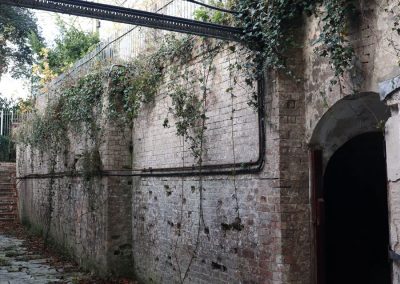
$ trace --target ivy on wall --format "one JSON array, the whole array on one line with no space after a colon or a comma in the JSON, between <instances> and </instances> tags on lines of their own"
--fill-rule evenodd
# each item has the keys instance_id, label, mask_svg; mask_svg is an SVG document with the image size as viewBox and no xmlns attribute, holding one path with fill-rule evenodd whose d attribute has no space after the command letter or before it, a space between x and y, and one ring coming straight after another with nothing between
<instances>
[{"instance_id":1,"label":"ivy on wall","mask_svg":"<svg viewBox=\"0 0 400 284\"><path fill-rule=\"evenodd\" d=\"M223 46L235 52L238 46L211 40L202 39L200 44L195 42L192 37L177 38L169 35L158 47L128 63L105 66L99 71L92 71L75 82L65 82L50 101L43 114L35 113L29 127L22 127L19 137L20 142L50 154L49 169L54 172L55 162L68 146L71 129L74 135L89 134L95 145L93 149L84 153L84 169L83 178L87 181L101 172L101 164L99 153L102 135L100 117L115 121L126 127L130 127L144 106L150 105L158 94L162 85L169 79L174 84L167 84L167 94L172 102L168 113L174 117L176 133L187 144L199 170L199 222L194 251L188 267L179 269L181 283L185 282L192 262L197 252L201 230L210 233L203 217L202 199L203 190L201 169L207 117L206 103L209 90L209 77L214 69L214 58ZM336 77L343 76L352 66L354 51L347 38L348 16L356 11L353 1L339 0L311 1L276 0L271 1L238 0L230 3L230 8L239 13L228 17L216 12L210 14L203 9L196 12L197 19L220 23L234 22L244 30L242 37L245 58L237 63L228 64L231 72L233 67L244 72L247 77L245 81L250 86L268 69L280 70L296 78L290 67L289 55L292 49L299 48L298 27L303 15L320 17L322 30L318 38L314 43L316 52L321 56L328 58ZM194 48L202 49L202 73L198 76L193 76L188 69L188 64L193 58ZM225 225L227 229L234 228L239 232L244 228L240 218L235 173L233 170L233 175L236 219L231 223ZM237 80L230 71L230 85L227 91L233 100L234 96L233 90ZM232 135L232 154L235 161L235 142ZM256 105L257 98L255 92L249 104ZM49 205L52 201L52 183L50 182ZM168 117L164 120L164 127L170 127L170 121ZM105 109L102 101L105 96L108 103ZM233 119L235 111L232 106L232 134L233 132ZM337 80L332 80L330 84L335 84Z\"/></svg>"},{"instance_id":2,"label":"ivy on wall","mask_svg":"<svg viewBox=\"0 0 400 284\"><path fill-rule=\"evenodd\" d=\"M354 55L354 51L347 38L348 23L347 18L355 9L353 1L339 0L309 0L295 1L291 0L273 1L236 0L228 1L227 8L238 12L229 16L219 11L208 11L202 8L195 12L196 18L212 22L222 23L233 22L243 29L242 41L251 52L244 53L247 57L240 63L236 63L236 68L247 72L246 84L250 85L261 76L265 69L283 70L288 74L295 76L289 66L288 60L291 49L299 47L297 36L298 26L303 15L312 16L319 16L323 25L319 38L315 43L318 54L324 57L328 57L337 77L343 75L351 66ZM100 105L100 99L104 91L104 79L110 80L107 89L109 98L107 111L109 118L125 123L131 123L138 115L142 106L152 102L165 78L165 70L171 63L185 65L190 59L193 42L191 37L176 38L168 35L161 45L150 52L124 65L114 65L109 72L105 70L87 75L80 79L76 83L64 84L58 97L53 99L47 108L44 115L34 117L34 130L31 134L23 135L23 141L34 146L42 146L48 143L41 143L46 140L65 140L67 130L71 125L74 129L89 128L92 133L97 129L96 118L102 110L96 110ZM189 128L196 132L198 128L197 122L202 119L201 100L186 86L178 85L170 93L173 108L169 110L176 118L177 134L191 140L193 156L198 157L198 151L194 150L199 142L199 135L189 135ZM256 105L257 98L255 93L249 103ZM221 2L215 2L216 6L222 6ZM163 125L168 127L168 119ZM237 46L231 46L233 52ZM338 80L332 80L333 85ZM52 132L56 135L47 135Z\"/></svg>"},{"instance_id":3,"label":"ivy on wall","mask_svg":"<svg viewBox=\"0 0 400 284\"><path fill-rule=\"evenodd\" d=\"M141 106L152 102L164 80L165 74L165 70L174 60L174 64L187 62L191 56L193 44L192 37L177 38L174 36L166 36L162 44L156 49L151 52L133 60L126 65L117 65L110 71L109 104L110 104L109 111L110 116L124 122L130 122L138 116Z\"/></svg>"},{"instance_id":4,"label":"ivy on wall","mask_svg":"<svg viewBox=\"0 0 400 284\"><path fill-rule=\"evenodd\" d=\"M328 58L336 76L342 76L346 70L352 67L351 65L354 55L354 51L347 38L348 22L348 17L355 12L355 8L354 1L340 0L309 0L295 1L291 0L277 1L264 1L238 0L235 7L239 13L237 15L238 25L244 29L244 34L242 38L254 52L253 63L258 65L257 70L263 70L270 68L277 70L283 70L290 75L295 76L288 66L290 50L301 46L300 41L296 37L303 16L315 16L320 18L322 25L322 30L317 40L313 43L318 54Z\"/></svg>"}]
</instances>

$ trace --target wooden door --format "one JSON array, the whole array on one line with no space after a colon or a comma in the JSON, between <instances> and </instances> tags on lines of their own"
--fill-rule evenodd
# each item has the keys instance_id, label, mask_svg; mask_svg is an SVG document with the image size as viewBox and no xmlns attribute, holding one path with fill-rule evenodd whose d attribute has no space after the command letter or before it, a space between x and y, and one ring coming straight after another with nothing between
<instances>
[{"instance_id":1,"label":"wooden door","mask_svg":"<svg viewBox=\"0 0 400 284\"><path fill-rule=\"evenodd\" d=\"M325 202L323 192L323 169L322 150L315 149L310 151L311 169L311 183L312 205L312 220L314 232L314 237L315 271L316 276L315 278L317 284L326 284L325 261Z\"/></svg>"}]
</instances>

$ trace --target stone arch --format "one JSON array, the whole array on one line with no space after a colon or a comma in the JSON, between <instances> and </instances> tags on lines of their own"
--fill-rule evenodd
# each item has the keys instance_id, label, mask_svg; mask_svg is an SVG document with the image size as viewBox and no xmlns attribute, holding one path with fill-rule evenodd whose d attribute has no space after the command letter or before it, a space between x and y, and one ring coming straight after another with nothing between
<instances>
[{"instance_id":1,"label":"stone arch","mask_svg":"<svg viewBox=\"0 0 400 284\"><path fill-rule=\"evenodd\" d=\"M322 116L314 130L309 143L311 152L310 177L310 197L312 216L311 215L312 229L312 251L313 273L314 283L325 283L326 272L325 253L325 221L320 220L326 220L325 211L325 202L326 192L324 183L327 166L333 155L348 142L367 133L382 132L383 136L383 128L390 115L389 109L380 99L379 95L375 93L369 92L345 97L338 101Z\"/></svg>"},{"instance_id":2,"label":"stone arch","mask_svg":"<svg viewBox=\"0 0 400 284\"><path fill-rule=\"evenodd\" d=\"M380 97L377 93L370 92L366 93L362 93L345 97L337 102L322 116L314 130L309 144L311 149L322 149L323 157L323 167L325 168L330 158L334 152L352 138L364 133L382 131L386 121L390 115L389 109L384 103L380 101Z\"/></svg>"}]
</instances>

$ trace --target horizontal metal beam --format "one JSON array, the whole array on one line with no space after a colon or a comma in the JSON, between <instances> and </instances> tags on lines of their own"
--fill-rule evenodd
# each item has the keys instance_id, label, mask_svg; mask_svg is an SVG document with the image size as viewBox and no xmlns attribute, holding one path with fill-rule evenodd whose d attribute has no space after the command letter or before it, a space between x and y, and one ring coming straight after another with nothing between
<instances>
[{"instance_id":1,"label":"horizontal metal beam","mask_svg":"<svg viewBox=\"0 0 400 284\"><path fill-rule=\"evenodd\" d=\"M184 33L223 39L224 40L239 41L242 30L237 28L192 20L133 9L79 0L0 0L0 4L3 4L28 8L48 11L79 16L129 24Z\"/></svg>"}]
</instances>

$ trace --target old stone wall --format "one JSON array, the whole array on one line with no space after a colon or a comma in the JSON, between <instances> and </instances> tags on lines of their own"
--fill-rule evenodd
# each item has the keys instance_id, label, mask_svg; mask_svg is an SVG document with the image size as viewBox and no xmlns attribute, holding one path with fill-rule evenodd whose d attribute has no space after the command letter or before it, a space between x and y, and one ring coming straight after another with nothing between
<instances>
[{"instance_id":1,"label":"old stone wall","mask_svg":"<svg viewBox=\"0 0 400 284\"><path fill-rule=\"evenodd\" d=\"M104 142L99 149L103 173L126 173L130 170L148 169L142 177L104 176L87 181L81 176L44 177L49 171L46 154L20 145L18 152L18 173L20 177L31 175L28 179L22 179L19 185L21 217L28 222L45 230L48 206L52 203L52 213L50 235L59 243L69 248L81 264L99 271L121 273L120 264L129 264L129 258L133 253L133 269L138 278L145 282L156 282L173 283L184 279L192 283L201 282L276 281L287 278L282 267L288 262L297 262L281 257L281 222L279 167L277 129L280 122L270 115L266 124L267 148L263 170L257 174L236 174L234 169L228 171L232 174L215 174L200 178L196 171L186 170L186 177L175 173L171 176L152 177L151 169L161 168L165 170L182 166L191 168L195 162L189 151L189 143L176 136L173 117L169 114L170 100L165 94L173 81L182 79L172 76L167 78L154 103L145 107L136 121L131 135L114 125L105 125ZM229 64L238 57L227 48L216 56L208 81L207 114L203 165L243 164L256 162L259 157L259 124L257 112L247 104L253 90L245 85L243 75L239 76L232 93L225 91L232 87ZM70 146L57 160L56 173L62 173L73 168L79 171L82 167L85 151L93 147L93 142L87 137L72 137ZM187 67L192 79L200 78L204 60L198 47L198 54ZM268 113L276 113L279 104L271 92L263 91L266 98L265 106ZM163 119L169 115L171 127L163 128ZM202 197L200 197L200 181L202 185Z\"/></svg>"},{"instance_id":2,"label":"old stone wall","mask_svg":"<svg viewBox=\"0 0 400 284\"><path fill-rule=\"evenodd\" d=\"M195 171L190 177L142 177L137 179L133 191L133 248L135 273L145 283L178 283L185 278L187 283L235 283L242 282L255 283L279 281L287 279L282 268L288 260L282 257L281 236L281 219L279 169L279 140L277 136L278 121L276 116L278 108L278 98L272 96L272 92L265 91L267 114L267 149L264 168L259 174L248 175L220 175L204 176L201 181L203 190L200 194L200 181ZM256 161L258 156L258 125L256 113L246 104L251 90L241 83L234 87L234 97L224 91L230 87L227 55L220 53L215 60L216 69L210 78L206 129L204 164L207 165ZM176 136L173 129L162 129L161 124L167 110L164 106L170 103L160 95L154 108L142 114L136 121L133 134L134 155L134 167L165 167L192 166L193 161L188 152L188 145Z\"/></svg>"},{"instance_id":3,"label":"old stone wall","mask_svg":"<svg viewBox=\"0 0 400 284\"><path fill-rule=\"evenodd\" d=\"M398 144L393 140L396 134L393 130L399 128L396 117L389 118L390 114L379 96L379 83L390 79L399 74L398 55L392 43L398 46L399 40L397 33L393 30L394 16L387 11L397 7L398 1L364 1L361 3L364 12L352 17L348 31L350 43L354 46L356 57L353 70L341 79L339 84L329 88L329 81L335 77L328 61L320 57L312 50L316 47L310 44L315 41L321 29L319 19L312 18L305 24L305 47L303 51L305 67L304 73L305 109L305 140L310 149L317 149L322 150L323 156L322 170L324 170L332 154L351 139L363 133L382 131L387 120L386 128L391 130L391 135L386 134L387 147L388 167L391 161L396 155ZM395 224L397 219L397 198L393 191L394 185L389 176L388 196L390 232L392 240L399 238ZM399 283L397 263L393 261L393 283ZM315 244L313 227L315 223L311 219L311 244ZM313 274L315 276L317 264L314 258L312 262ZM311 256L315 257L317 248L311 248ZM312 172L310 172L310 189L312 181ZM392 175L390 170L388 168L388 176ZM310 190L310 198L313 197Z\"/></svg>"},{"instance_id":4,"label":"old stone wall","mask_svg":"<svg viewBox=\"0 0 400 284\"><path fill-rule=\"evenodd\" d=\"M75 257L78 262L85 268L93 270L102 275L116 274L121 275L131 275L132 256L131 251L131 231L130 227L131 205L125 201L131 199L131 177L107 177L92 175L88 172L100 168L124 169L131 162L129 148L130 142L129 129L114 130L115 126L107 122L101 121L104 131L100 147L96 147L94 141L88 134L78 135L71 131L68 138L70 142L68 146L60 151L55 160L55 169L51 171L51 164L53 160L51 153L35 149L30 146L20 145L17 150L17 175L21 178L18 183L20 219L34 230L46 236L68 254ZM53 93L48 96L40 97L38 103L40 111L44 111L45 106ZM94 161L97 153L100 161Z\"/></svg>"},{"instance_id":5,"label":"old stone wall","mask_svg":"<svg viewBox=\"0 0 400 284\"><path fill-rule=\"evenodd\" d=\"M341 83L329 89L329 80L334 77L329 63L314 53L312 43L317 37L321 28L318 19L306 18L297 33L304 46L292 51L289 62L300 80L299 82L283 74L267 71L262 92L265 112L260 121L265 124L265 153L260 153L264 161L260 171L251 173L224 164L243 164L256 162L260 156L259 123L257 112L246 104L253 90L244 83L244 74L236 73L237 84L233 84L229 64L242 57L227 49L221 50L214 60L214 67L208 80L207 113L203 161L205 173L193 168L195 161L190 152L190 143L177 136L173 117L169 111L172 103L167 94L171 86L182 83L182 72L188 71L192 80L200 79L205 60L199 47L190 63L175 70L175 76L168 75L153 103L145 106L134 123L133 129L123 129L113 124L104 125L105 139L99 149L103 175L90 181L90 187L82 176L54 178L53 214L51 234L58 242L70 247L72 252L83 264L88 263L99 270L120 274L132 270L143 283L224 283L314 283L315 272L310 184L309 148L322 148L326 146L315 134L319 123L329 115L329 110L345 98L351 100L355 86L360 94L378 93L378 82L399 73L396 56L387 45L387 39L393 35L390 24L392 20L380 5L369 2L365 15L353 19L350 37L355 46L358 58L355 76L348 75ZM21 217L32 223L43 227L50 180L42 177L21 180L19 184ZM33 149L18 147L18 176L47 173L45 158ZM77 140L68 150L67 158L59 157L57 171L62 172L73 165L80 167L85 147L93 147L90 141L77 136ZM325 141L334 141L328 146L336 150L345 140L330 140L328 134ZM214 165L223 165L209 173L206 168ZM365 113L355 109L355 113L363 120ZM163 120L169 118L170 127L163 127ZM192 91L201 94L201 89L198 84ZM332 125L347 125L331 120ZM368 128L372 118L368 116ZM380 112L379 117L388 118ZM227 92L233 86L233 92Z\"/></svg>"},{"instance_id":6,"label":"old stone wall","mask_svg":"<svg viewBox=\"0 0 400 284\"><path fill-rule=\"evenodd\" d=\"M304 84L306 97L306 138L309 143L312 138L313 132L319 121L328 110L337 102L346 97L351 98L351 95L367 93L379 93L379 83L389 79L399 74L398 55L391 44L392 39L398 44L398 37L392 28L395 20L392 14L388 13L385 9L390 9L396 6L396 1L363 1L364 5L364 12L352 18L351 24L349 28L349 35L350 43L354 46L356 58L354 64L355 66L351 72L330 90L329 80L334 79L334 74L328 60L320 57L314 51L315 46L311 43L315 41L319 34L321 27L318 19L312 18L307 21L305 27L305 47L303 52L305 60Z\"/></svg>"}]
</instances>

